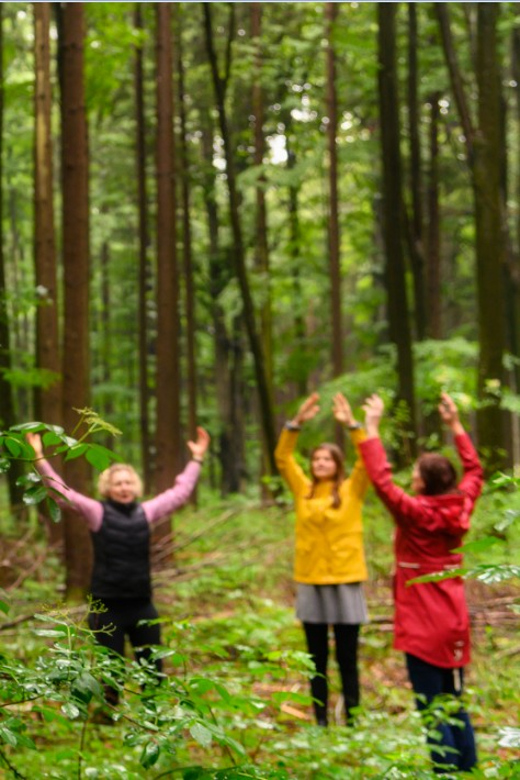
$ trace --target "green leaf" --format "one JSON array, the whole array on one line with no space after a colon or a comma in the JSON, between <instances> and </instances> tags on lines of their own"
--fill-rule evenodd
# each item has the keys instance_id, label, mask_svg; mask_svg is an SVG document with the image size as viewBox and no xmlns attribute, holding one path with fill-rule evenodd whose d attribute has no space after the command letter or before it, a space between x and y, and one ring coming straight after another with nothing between
<instances>
[{"instance_id":1,"label":"green leaf","mask_svg":"<svg viewBox=\"0 0 520 780\"><path fill-rule=\"evenodd\" d=\"M140 758L140 763L145 769L149 768L154 765L157 761L159 757L160 753L160 749L159 745L155 742L150 742L145 745Z\"/></svg>"},{"instance_id":2,"label":"green leaf","mask_svg":"<svg viewBox=\"0 0 520 780\"><path fill-rule=\"evenodd\" d=\"M53 446L61 444L64 438L53 431L50 431L42 435L42 441L45 446Z\"/></svg>"},{"instance_id":3,"label":"green leaf","mask_svg":"<svg viewBox=\"0 0 520 780\"><path fill-rule=\"evenodd\" d=\"M105 470L115 458L112 452L108 449L100 445L95 444L91 444L86 454L87 461L97 469L101 471Z\"/></svg>"},{"instance_id":4,"label":"green leaf","mask_svg":"<svg viewBox=\"0 0 520 780\"><path fill-rule=\"evenodd\" d=\"M8 614L10 609L9 605L8 603L1 600L0 601L0 612L1 610L4 614Z\"/></svg>"},{"instance_id":5,"label":"green leaf","mask_svg":"<svg viewBox=\"0 0 520 780\"><path fill-rule=\"evenodd\" d=\"M30 488L25 492L23 496L23 500L24 504L31 506L39 503L47 498L47 491L46 487L42 485L40 485Z\"/></svg>"},{"instance_id":6,"label":"green leaf","mask_svg":"<svg viewBox=\"0 0 520 780\"><path fill-rule=\"evenodd\" d=\"M61 711L70 719L73 720L77 718L80 714L80 710L76 705L71 702L67 702L61 707Z\"/></svg>"},{"instance_id":7,"label":"green leaf","mask_svg":"<svg viewBox=\"0 0 520 780\"><path fill-rule=\"evenodd\" d=\"M65 456L65 460L67 461L78 458L84 454L88 449L89 445L85 443L76 443L68 449ZM59 452L63 451L62 448L59 448Z\"/></svg>"},{"instance_id":8,"label":"green leaf","mask_svg":"<svg viewBox=\"0 0 520 780\"><path fill-rule=\"evenodd\" d=\"M494 536L486 536L484 538L470 542L458 548L454 548L451 552L456 553L481 552L486 550L498 543L503 543L503 540Z\"/></svg>"},{"instance_id":9,"label":"green leaf","mask_svg":"<svg viewBox=\"0 0 520 780\"><path fill-rule=\"evenodd\" d=\"M61 520L61 510L59 506L53 498L47 497L45 504L47 508L50 517L53 523L59 523Z\"/></svg>"},{"instance_id":10,"label":"green leaf","mask_svg":"<svg viewBox=\"0 0 520 780\"><path fill-rule=\"evenodd\" d=\"M12 747L17 747L18 741L17 734L12 731L4 726L0 726L0 740Z\"/></svg>"},{"instance_id":11,"label":"green leaf","mask_svg":"<svg viewBox=\"0 0 520 780\"><path fill-rule=\"evenodd\" d=\"M75 679L71 688L72 695L86 703L90 702L93 696L101 697L102 693L102 688L99 682L88 672L84 672Z\"/></svg>"},{"instance_id":12,"label":"green leaf","mask_svg":"<svg viewBox=\"0 0 520 780\"><path fill-rule=\"evenodd\" d=\"M212 740L212 734L209 729L200 723L194 723L189 730L191 735L195 741L203 747L206 748L210 747Z\"/></svg>"},{"instance_id":13,"label":"green leaf","mask_svg":"<svg viewBox=\"0 0 520 780\"><path fill-rule=\"evenodd\" d=\"M20 457L21 453L23 452L23 448L19 439L11 436L5 436L3 439L3 443L6 448L13 457L16 458Z\"/></svg>"}]
</instances>

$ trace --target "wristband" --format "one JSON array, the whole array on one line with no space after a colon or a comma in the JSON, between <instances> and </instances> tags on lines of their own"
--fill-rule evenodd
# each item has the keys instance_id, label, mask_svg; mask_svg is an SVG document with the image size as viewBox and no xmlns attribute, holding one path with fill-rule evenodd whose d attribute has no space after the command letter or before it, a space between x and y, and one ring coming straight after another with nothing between
<instances>
[{"instance_id":1,"label":"wristband","mask_svg":"<svg viewBox=\"0 0 520 780\"><path fill-rule=\"evenodd\" d=\"M204 461L204 458L199 457L195 456L192 456L192 460L193 460L198 463L202 465Z\"/></svg>"},{"instance_id":2,"label":"wristband","mask_svg":"<svg viewBox=\"0 0 520 780\"><path fill-rule=\"evenodd\" d=\"M362 423L356 422L355 423L348 425L348 430L352 431L361 429L362 425L360 424Z\"/></svg>"},{"instance_id":3,"label":"wristband","mask_svg":"<svg viewBox=\"0 0 520 780\"><path fill-rule=\"evenodd\" d=\"M287 421L284 426L286 430L293 431L293 432L302 430L301 429L301 425L297 425L299 424L292 422L294 421Z\"/></svg>"}]
</instances>

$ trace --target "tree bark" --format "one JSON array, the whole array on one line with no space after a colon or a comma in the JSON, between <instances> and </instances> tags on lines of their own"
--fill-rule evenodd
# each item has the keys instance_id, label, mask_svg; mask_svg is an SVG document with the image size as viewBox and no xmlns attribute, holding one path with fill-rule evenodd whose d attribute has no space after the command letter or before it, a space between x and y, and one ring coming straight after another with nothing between
<instances>
[{"instance_id":1,"label":"tree bark","mask_svg":"<svg viewBox=\"0 0 520 780\"><path fill-rule=\"evenodd\" d=\"M35 187L34 199L35 209L35 275L39 301L36 324L36 363L39 368L52 372L56 378L47 389L37 388L35 395L36 418L59 426L62 421L61 368L58 316L57 273L54 220L53 191L53 158L51 116L50 50L49 37L51 6L49 2L33 3L35 30L35 132L34 165Z\"/></svg>"},{"instance_id":2,"label":"tree bark","mask_svg":"<svg viewBox=\"0 0 520 780\"><path fill-rule=\"evenodd\" d=\"M143 45L138 44L135 50L135 83L136 149L137 199L138 221L139 264L138 321L139 365L139 424L141 447L141 456L144 491L146 495L151 491L152 475L151 460L152 454L149 409L151 395L148 381L149 365L148 309L147 304L151 282L151 266L148 255L149 237L146 168L146 127L144 96ZM141 3L136 3L134 15L134 26L139 33L143 28Z\"/></svg>"},{"instance_id":3,"label":"tree bark","mask_svg":"<svg viewBox=\"0 0 520 780\"><path fill-rule=\"evenodd\" d=\"M263 174L259 176L256 188L256 215L255 270L260 278L260 287L263 291L263 297L260 307L260 336L265 363L265 371L271 397L273 397L273 351L269 251L267 238L268 230L265 191L266 180ZM251 5L251 32L255 53L252 95L254 135L254 163L258 170L262 168L265 153L264 122L264 100L262 84L262 47L261 36L263 3L254 1ZM268 444L262 436L263 461L262 472L269 472L269 461ZM263 485L264 499L270 495L266 485Z\"/></svg>"},{"instance_id":4,"label":"tree bark","mask_svg":"<svg viewBox=\"0 0 520 780\"><path fill-rule=\"evenodd\" d=\"M418 101L417 93L418 89L417 40L417 11L415 3L408 3L409 34L408 51L408 104L410 147L410 187L412 199L412 217L410 221L410 255L413 278L415 324L418 340L424 339L426 334L426 316L424 270L423 201L421 166L421 156Z\"/></svg>"},{"instance_id":5,"label":"tree bark","mask_svg":"<svg viewBox=\"0 0 520 780\"><path fill-rule=\"evenodd\" d=\"M63 420L66 431L72 433L77 423L77 414L73 408L86 408L89 404L90 373L89 368L89 252L88 157L87 128L84 88L84 3L65 3L59 10L61 20L59 41L60 57L62 165L64 323L63 356ZM75 513L67 509L64 513L65 554L66 562L66 598L72 600L84 595L89 585L92 557L90 538L85 522ZM64 463L64 481L85 494L89 489L89 466L82 457Z\"/></svg>"},{"instance_id":6,"label":"tree bark","mask_svg":"<svg viewBox=\"0 0 520 780\"><path fill-rule=\"evenodd\" d=\"M506 230L503 221L504 208L501 202L500 177L502 156L500 146L501 131L500 80L496 35L496 26L500 5L492 3L479 3L477 13L477 54L478 118L475 129L469 113L469 102L465 93L452 38L447 5L439 2L436 6L440 24L445 55L466 141L467 159L472 179L475 206L477 293L479 352L478 378L479 398L484 402L477 414L478 443L485 455L489 474L504 466L505 426L499 404L499 397L504 376L503 359L505 346L504 285Z\"/></svg>"},{"instance_id":7,"label":"tree bark","mask_svg":"<svg viewBox=\"0 0 520 780\"><path fill-rule=\"evenodd\" d=\"M4 244L3 239L3 228L0 227L0 424L1 428L13 426L16 422L12 387L5 375L11 368L10 330L7 303ZM18 479L23 473L22 463L16 460L11 462L11 466L7 474L10 510L17 516L25 514L22 498L23 489L16 484ZM4 112L4 83L3 60L4 47L3 28L3 10L0 6L0 182L3 182ZM3 192L0 186L0 226L3 225Z\"/></svg>"},{"instance_id":8,"label":"tree bark","mask_svg":"<svg viewBox=\"0 0 520 780\"><path fill-rule=\"evenodd\" d=\"M501 169L501 136L500 75L496 36L496 26L500 6L492 3L481 3L478 8L477 53L477 80L479 92L478 114L479 134L476 140L473 171L475 195L478 305L479 315L478 329L480 346L478 371L480 394L484 399L493 398L504 381L503 356L505 349L505 332L504 309L498 303L504 300L505 241L502 220L500 181ZM488 470L494 471L504 466L504 427L503 414L496 402L478 409L477 420L480 443L486 447Z\"/></svg>"},{"instance_id":9,"label":"tree bark","mask_svg":"<svg viewBox=\"0 0 520 780\"><path fill-rule=\"evenodd\" d=\"M179 289L176 242L175 151L173 131L174 110L172 76L173 52L171 25L171 4L159 2L156 6L157 82L157 150L156 156L157 174L157 304L158 324L156 356L157 360L157 418L155 487L158 492L171 486L174 476L181 468L180 381L180 371L178 307ZM162 524L155 537L155 542L170 534L166 524Z\"/></svg>"},{"instance_id":10,"label":"tree bark","mask_svg":"<svg viewBox=\"0 0 520 780\"><path fill-rule=\"evenodd\" d=\"M179 31L178 42L179 105L180 127L181 131L180 140L182 193L183 262L184 278L185 319L187 371L187 385L188 427L189 437L193 439L196 435L197 415L197 382L195 336L196 323L195 312L195 296L190 205L190 175L187 136L187 118L186 113L183 58L181 46L181 35Z\"/></svg>"},{"instance_id":11,"label":"tree bark","mask_svg":"<svg viewBox=\"0 0 520 780\"><path fill-rule=\"evenodd\" d=\"M427 257L427 298L429 302L428 334L429 338L438 339L442 338L441 307L441 277L440 226L439 201L439 171L438 150L439 94L435 93L430 98L431 108L430 131L430 165L427 196L428 208Z\"/></svg>"},{"instance_id":12,"label":"tree bark","mask_svg":"<svg viewBox=\"0 0 520 780\"><path fill-rule=\"evenodd\" d=\"M208 54L214 86L225 158L231 223L234 245L234 266L243 302L243 314L254 364L257 389L260 405L261 425L269 455L269 466L271 475L276 473L276 465L274 459L274 452L276 441L272 398L267 377L261 341L257 330L253 302L248 280L239 211L239 204L232 147L225 105L225 83L219 74L213 39L211 12L211 4L204 3L204 21Z\"/></svg>"},{"instance_id":13,"label":"tree bark","mask_svg":"<svg viewBox=\"0 0 520 780\"><path fill-rule=\"evenodd\" d=\"M415 409L411 334L405 280L405 268L403 246L403 206L401 186L401 169L399 119L395 42L396 38L395 23L396 8L394 4L378 3L378 31L379 89L383 183L383 229L386 257L386 282L388 301L389 340L397 347L398 399L406 403L409 420L403 433L410 438L410 455L415 453Z\"/></svg>"},{"instance_id":14,"label":"tree bark","mask_svg":"<svg viewBox=\"0 0 520 780\"><path fill-rule=\"evenodd\" d=\"M329 219L328 232L329 254L329 269L331 304L331 325L332 335L331 344L332 372L334 377L340 376L343 371L343 361L342 346L343 342L341 302L340 241L338 205L338 166L336 137L338 124L337 113L336 70L336 58L333 39L334 33L334 27L338 12L338 5L333 2L326 2L325 7L327 48L326 49L326 72L327 88L326 92L327 114L327 141L329 165Z\"/></svg>"}]
</instances>

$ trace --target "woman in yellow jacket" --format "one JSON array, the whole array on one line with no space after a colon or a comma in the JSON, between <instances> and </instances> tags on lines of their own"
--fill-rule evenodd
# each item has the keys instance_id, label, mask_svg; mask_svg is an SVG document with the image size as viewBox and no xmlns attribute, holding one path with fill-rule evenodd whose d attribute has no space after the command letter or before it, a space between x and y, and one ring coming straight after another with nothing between
<instances>
[{"instance_id":1,"label":"woman in yellow jacket","mask_svg":"<svg viewBox=\"0 0 520 780\"><path fill-rule=\"evenodd\" d=\"M318 394L314 393L302 404L293 420L285 424L275 452L278 469L294 495L296 514L296 542L294 576L297 586L296 616L302 621L309 652L316 666L316 675L310 680L317 724L327 726L327 696L328 626L333 625L337 660L341 677L347 723L352 723L352 710L359 705L359 681L357 663L358 640L360 625L368 620L362 582L368 578L363 547L362 505L369 481L359 454L349 479L345 478L343 454L335 444L323 443L311 452L310 479L295 461L293 453L301 425L315 416L319 410ZM347 426L355 448L366 436L354 418L350 407L343 395L338 393L333 399L333 413L337 421Z\"/></svg>"}]
</instances>

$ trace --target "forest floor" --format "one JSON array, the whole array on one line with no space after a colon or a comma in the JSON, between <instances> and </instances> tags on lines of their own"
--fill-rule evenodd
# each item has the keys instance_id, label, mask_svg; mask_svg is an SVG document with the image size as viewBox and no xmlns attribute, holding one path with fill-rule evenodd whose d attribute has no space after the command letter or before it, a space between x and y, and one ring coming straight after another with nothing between
<instances>
[{"instance_id":1,"label":"forest floor","mask_svg":"<svg viewBox=\"0 0 520 780\"><path fill-rule=\"evenodd\" d=\"M176 652L164 660L168 674L192 692L197 684L215 685L221 696L213 697L211 717L231 734L243 752L243 757L234 757L227 746L192 734L176 747L175 769L166 769L165 749L153 768L139 768L139 756L123 746L129 738L125 730L133 720L131 695L121 720L110 730L93 724L81 743L83 775L72 758L71 736L57 730L54 738L32 718L29 723L39 749L37 767L29 750L18 767L19 777L42 778L94 777L99 778L222 777L291 778L315 780L415 777L433 777L401 654L392 649L391 523L373 501L367 506L366 549L371 579L365 584L371 621L362 629L359 656L362 698L357 728L345 730L336 661L330 658L330 729L314 727L308 689L308 670L303 633L294 615L294 584L292 580L293 522L289 506L263 508L244 500L240 506L202 500L200 509L188 508L177 516L172 559L155 576L155 601L163 620L163 644ZM500 741L505 729L520 729L520 644L518 606L520 587L518 580L487 583L469 578L466 586L472 622L473 656L465 681L467 705L476 729L483 777L520 778L520 748ZM0 573L11 610L0 621L0 641L5 652L31 664L46 640L36 639L34 613L58 608L64 570L58 552L47 547L40 527L30 526L23 534L3 536ZM493 559L499 562L518 559L518 542L508 541L506 547L493 547ZM238 766L243 761L257 768L248 774L214 774L226 766ZM203 767L206 774L182 774L182 766ZM475 531L481 535L488 523L485 509ZM84 606L71 611L68 619L77 622L84 613ZM66 764L56 769L56 755ZM5 778L18 776L6 770Z\"/></svg>"}]
</instances>

